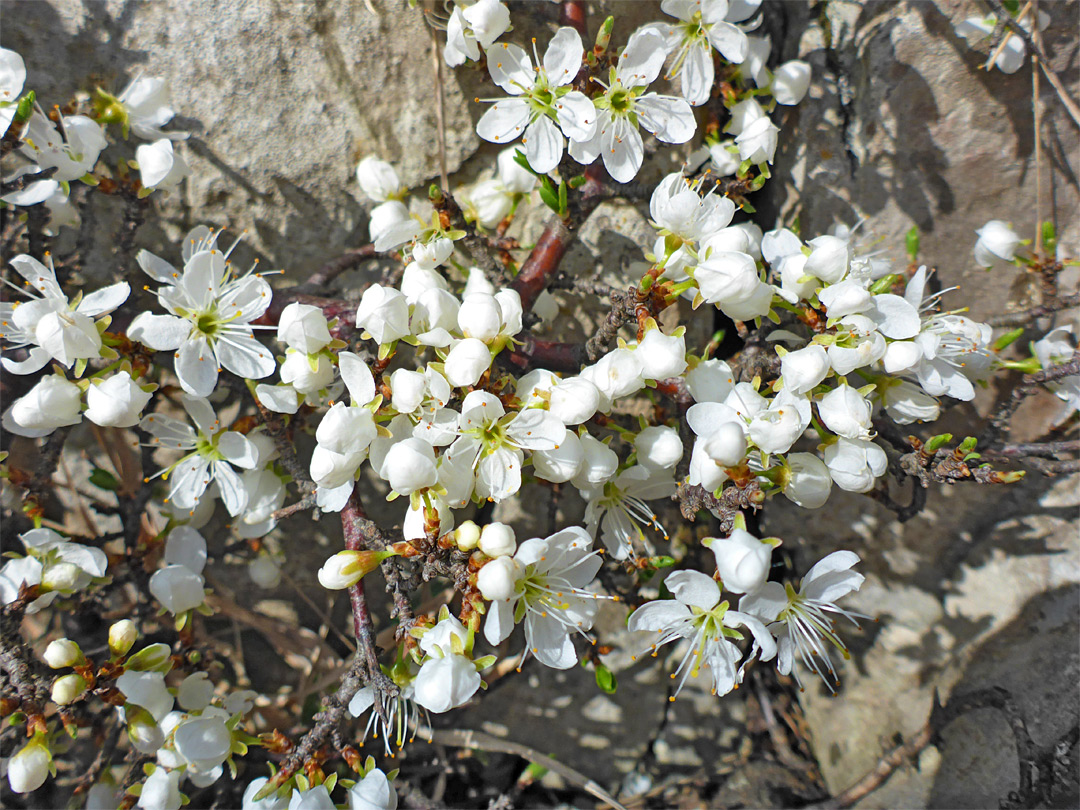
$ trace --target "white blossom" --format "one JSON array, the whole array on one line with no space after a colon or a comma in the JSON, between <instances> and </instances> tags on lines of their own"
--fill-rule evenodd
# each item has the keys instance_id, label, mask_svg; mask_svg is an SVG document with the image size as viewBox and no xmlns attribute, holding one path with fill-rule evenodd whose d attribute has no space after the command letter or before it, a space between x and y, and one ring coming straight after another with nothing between
<instances>
[{"instance_id":1,"label":"white blossom","mask_svg":"<svg viewBox=\"0 0 1080 810\"><path fill-rule=\"evenodd\" d=\"M748 40L743 30L725 20L730 9L727 0L665 0L661 4L662 11L678 18L681 22L674 24L657 23L652 26L666 37L665 47L668 53L674 53L673 63L666 78L680 77L682 94L690 104L697 106L707 102L714 84L713 49L717 50L729 63L742 63L748 52Z\"/></svg>"},{"instance_id":2,"label":"white blossom","mask_svg":"<svg viewBox=\"0 0 1080 810\"><path fill-rule=\"evenodd\" d=\"M858 493L870 491L874 486L876 479L885 474L888 461L884 450L872 442L864 439L850 439L841 437L834 443L827 446L824 451L824 461L835 484L845 490Z\"/></svg>"},{"instance_id":3,"label":"white blossom","mask_svg":"<svg viewBox=\"0 0 1080 810\"><path fill-rule=\"evenodd\" d=\"M119 371L98 384L91 384L86 393L87 407L85 417L96 424L107 427L132 427L139 422L141 413L151 398L151 393L143 390L126 371Z\"/></svg>"},{"instance_id":4,"label":"white blossom","mask_svg":"<svg viewBox=\"0 0 1080 810\"><path fill-rule=\"evenodd\" d=\"M162 190L169 190L175 187L192 172L184 157L175 151L172 141L166 138L141 145L135 151L135 159L139 168L141 184L145 189Z\"/></svg>"},{"instance_id":5,"label":"white blossom","mask_svg":"<svg viewBox=\"0 0 1080 810\"><path fill-rule=\"evenodd\" d=\"M668 534L646 501L670 497L675 494L676 487L670 470L657 470L639 465L623 471L615 479L590 487L581 487L581 493L587 504L585 515L586 526L594 539L598 535L613 558L621 560L635 554L635 541L643 545L651 555L653 549L640 525L647 524L667 539Z\"/></svg>"},{"instance_id":6,"label":"white blossom","mask_svg":"<svg viewBox=\"0 0 1080 810\"><path fill-rule=\"evenodd\" d=\"M44 377L24 396L16 400L4 416L3 427L12 433L33 438L47 435L60 427L78 424L81 420L80 408L81 402L81 391L77 386L58 374L52 374Z\"/></svg>"},{"instance_id":7,"label":"white blossom","mask_svg":"<svg viewBox=\"0 0 1080 810\"><path fill-rule=\"evenodd\" d=\"M755 537L744 529L736 527L732 529L729 536L721 538L707 538L701 542L714 553L717 569L724 589L737 593L749 593L755 591L765 583L771 566L771 557L774 546Z\"/></svg>"},{"instance_id":8,"label":"white blossom","mask_svg":"<svg viewBox=\"0 0 1080 810\"><path fill-rule=\"evenodd\" d=\"M5 134L13 121L17 108L17 103L22 91L26 77L25 65L21 56L15 51L0 47L0 135Z\"/></svg>"}]
</instances>

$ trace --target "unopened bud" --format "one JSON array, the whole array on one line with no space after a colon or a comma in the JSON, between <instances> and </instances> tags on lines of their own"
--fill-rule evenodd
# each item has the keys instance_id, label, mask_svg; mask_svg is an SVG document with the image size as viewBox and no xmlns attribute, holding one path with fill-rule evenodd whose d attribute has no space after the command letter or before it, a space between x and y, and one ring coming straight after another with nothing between
<instances>
[{"instance_id":1,"label":"unopened bud","mask_svg":"<svg viewBox=\"0 0 1080 810\"><path fill-rule=\"evenodd\" d=\"M148 646L129 658L124 666L130 671L158 671L166 674L171 668L171 650L166 644L156 643Z\"/></svg>"},{"instance_id":2,"label":"unopened bud","mask_svg":"<svg viewBox=\"0 0 1080 810\"><path fill-rule=\"evenodd\" d=\"M164 733L151 714L146 709L128 702L124 707L128 728L128 736L133 746L141 753L154 756L164 743Z\"/></svg>"},{"instance_id":3,"label":"unopened bud","mask_svg":"<svg viewBox=\"0 0 1080 810\"><path fill-rule=\"evenodd\" d=\"M490 561L481 568L477 576L477 587L484 598L490 601L506 601L515 595L518 580L523 573L520 563L508 556L502 556Z\"/></svg>"},{"instance_id":4,"label":"unopened bud","mask_svg":"<svg viewBox=\"0 0 1080 810\"><path fill-rule=\"evenodd\" d=\"M47 647L43 654L44 661L53 669L76 666L85 663L85 659L78 644L66 638L53 640Z\"/></svg>"},{"instance_id":5,"label":"unopened bud","mask_svg":"<svg viewBox=\"0 0 1080 810\"><path fill-rule=\"evenodd\" d=\"M47 778L52 758L51 753L46 743L44 734L38 733L17 753L8 762L8 778L11 789L16 793L29 793L41 787Z\"/></svg>"},{"instance_id":6,"label":"unopened bud","mask_svg":"<svg viewBox=\"0 0 1080 810\"><path fill-rule=\"evenodd\" d=\"M42 589L46 591L56 591L62 593L70 593L74 591L78 582L81 570L78 566L69 562L58 562L48 567L42 577Z\"/></svg>"},{"instance_id":7,"label":"unopened bud","mask_svg":"<svg viewBox=\"0 0 1080 810\"><path fill-rule=\"evenodd\" d=\"M68 705L80 697L86 689L86 680L78 674L72 673L56 679L51 690L51 700L58 705Z\"/></svg>"},{"instance_id":8,"label":"unopened bud","mask_svg":"<svg viewBox=\"0 0 1080 810\"><path fill-rule=\"evenodd\" d=\"M511 555L515 552L517 547L515 533L511 527L502 523L490 523L483 528L479 542L480 549L489 557L497 557Z\"/></svg>"},{"instance_id":9,"label":"unopened bud","mask_svg":"<svg viewBox=\"0 0 1080 810\"><path fill-rule=\"evenodd\" d=\"M318 580L326 589L337 590L351 587L373 570L384 560L392 556L396 556L397 552L391 550L378 552L370 551L355 551L347 550L338 553L329 558L318 572Z\"/></svg>"},{"instance_id":10,"label":"unopened bud","mask_svg":"<svg viewBox=\"0 0 1080 810\"><path fill-rule=\"evenodd\" d=\"M110 627L108 637L108 646L113 656L120 657L126 655L130 650L139 635L136 625L131 620L125 619L115 623Z\"/></svg>"},{"instance_id":11,"label":"unopened bud","mask_svg":"<svg viewBox=\"0 0 1080 810\"><path fill-rule=\"evenodd\" d=\"M479 526L475 522L468 520L459 525L453 532L453 536L459 549L463 551L470 551L478 545L481 535L481 531Z\"/></svg>"}]
</instances>

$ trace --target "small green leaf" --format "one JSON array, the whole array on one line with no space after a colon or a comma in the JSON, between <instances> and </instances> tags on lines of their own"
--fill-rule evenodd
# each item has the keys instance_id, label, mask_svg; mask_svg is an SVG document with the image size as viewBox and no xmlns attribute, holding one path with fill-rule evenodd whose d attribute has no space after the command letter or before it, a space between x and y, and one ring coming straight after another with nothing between
<instances>
[{"instance_id":1,"label":"small green leaf","mask_svg":"<svg viewBox=\"0 0 1080 810\"><path fill-rule=\"evenodd\" d=\"M558 195L551 180L545 176L541 180L541 185L539 191L542 201L551 209L556 213L560 213L560 208Z\"/></svg>"},{"instance_id":2,"label":"small green leaf","mask_svg":"<svg viewBox=\"0 0 1080 810\"><path fill-rule=\"evenodd\" d=\"M514 158L515 162L527 171L537 177L541 177L540 173L535 171L528 162L527 158L524 153L520 149L515 151Z\"/></svg>"},{"instance_id":3,"label":"small green leaf","mask_svg":"<svg viewBox=\"0 0 1080 810\"><path fill-rule=\"evenodd\" d=\"M568 182L569 186L573 189L577 189L584 185L587 179L585 175L583 174L571 178Z\"/></svg>"},{"instance_id":4,"label":"small green leaf","mask_svg":"<svg viewBox=\"0 0 1080 810\"><path fill-rule=\"evenodd\" d=\"M89 480L92 485L107 491L115 491L119 489L119 482L114 475L107 471L99 468L94 468L89 476Z\"/></svg>"},{"instance_id":5,"label":"small green leaf","mask_svg":"<svg viewBox=\"0 0 1080 810\"><path fill-rule=\"evenodd\" d=\"M1047 254L1053 255L1056 251L1056 233L1054 225L1051 221L1042 222L1042 238L1044 249Z\"/></svg>"},{"instance_id":6,"label":"small green leaf","mask_svg":"<svg viewBox=\"0 0 1080 810\"><path fill-rule=\"evenodd\" d=\"M567 183L564 181L559 184L558 191L558 203L559 205L558 212L561 217L566 217L568 212L568 188Z\"/></svg>"},{"instance_id":7,"label":"small green leaf","mask_svg":"<svg viewBox=\"0 0 1080 810\"><path fill-rule=\"evenodd\" d=\"M907 232L905 239L906 247L906 251L913 262L915 261L919 251L920 245L920 233L917 225L913 225L911 229Z\"/></svg>"},{"instance_id":8,"label":"small green leaf","mask_svg":"<svg viewBox=\"0 0 1080 810\"><path fill-rule=\"evenodd\" d=\"M613 672L598 661L595 665L595 677L597 685L601 690L608 694L615 694L617 687L617 679Z\"/></svg>"},{"instance_id":9,"label":"small green leaf","mask_svg":"<svg viewBox=\"0 0 1080 810\"><path fill-rule=\"evenodd\" d=\"M928 454L933 454L942 447L953 439L953 435L948 433L932 436L925 444L923 450Z\"/></svg>"}]
</instances>

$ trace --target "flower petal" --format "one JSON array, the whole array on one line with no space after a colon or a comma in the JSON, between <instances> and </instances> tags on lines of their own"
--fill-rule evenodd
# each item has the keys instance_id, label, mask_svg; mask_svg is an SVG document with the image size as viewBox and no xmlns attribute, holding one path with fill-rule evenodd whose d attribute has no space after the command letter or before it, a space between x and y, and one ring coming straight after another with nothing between
<instances>
[{"instance_id":1,"label":"flower petal","mask_svg":"<svg viewBox=\"0 0 1080 810\"><path fill-rule=\"evenodd\" d=\"M188 393L198 397L207 397L214 391L218 376L218 365L217 360L206 339L200 335L193 339L185 340L179 348L175 362L175 370L183 389Z\"/></svg>"},{"instance_id":2,"label":"flower petal","mask_svg":"<svg viewBox=\"0 0 1080 810\"><path fill-rule=\"evenodd\" d=\"M354 405L366 405L374 399L376 391L374 379L371 370L359 356L351 352L340 352L339 357L339 367L341 376L349 392Z\"/></svg>"},{"instance_id":3,"label":"flower petal","mask_svg":"<svg viewBox=\"0 0 1080 810\"><path fill-rule=\"evenodd\" d=\"M596 128L597 114L595 107L592 101L582 93L575 91L571 91L556 101L556 112L559 124L563 132L570 140L586 141L592 138Z\"/></svg>"},{"instance_id":4,"label":"flower petal","mask_svg":"<svg viewBox=\"0 0 1080 810\"><path fill-rule=\"evenodd\" d=\"M716 582L709 576L700 572L691 570L675 571L666 578L665 584L679 602L685 605L710 610L720 601L721 592Z\"/></svg>"},{"instance_id":5,"label":"flower petal","mask_svg":"<svg viewBox=\"0 0 1080 810\"><path fill-rule=\"evenodd\" d=\"M508 143L518 138L528 124L531 113L528 102L522 99L510 98L495 103L481 118L477 125L477 133L482 139L499 144Z\"/></svg>"},{"instance_id":6,"label":"flower petal","mask_svg":"<svg viewBox=\"0 0 1080 810\"><path fill-rule=\"evenodd\" d=\"M551 86L560 86L571 83L581 68L584 51L580 36L577 31L569 27L560 27L549 43L548 48L543 59L543 65Z\"/></svg>"},{"instance_id":7,"label":"flower petal","mask_svg":"<svg viewBox=\"0 0 1080 810\"><path fill-rule=\"evenodd\" d=\"M636 128L620 117L613 119L612 123L605 132L601 133L602 154L605 166L612 178L621 183L626 183L633 179L639 170L643 160L643 142Z\"/></svg>"},{"instance_id":8,"label":"flower petal","mask_svg":"<svg viewBox=\"0 0 1080 810\"><path fill-rule=\"evenodd\" d=\"M509 94L516 96L521 94L534 85L536 78L534 73L532 61L524 49L517 45L497 42L487 53L488 70L494 83Z\"/></svg>"},{"instance_id":9,"label":"flower petal","mask_svg":"<svg viewBox=\"0 0 1080 810\"><path fill-rule=\"evenodd\" d=\"M692 111L686 100L674 97L649 93L636 100L635 107L642 127L651 132L660 140L669 143L684 143L692 138L696 129L696 122Z\"/></svg>"},{"instance_id":10,"label":"flower petal","mask_svg":"<svg viewBox=\"0 0 1080 810\"><path fill-rule=\"evenodd\" d=\"M565 144L565 140L559 129L549 117L542 115L537 118L527 127L523 141L525 146L526 156L531 167L538 173L545 174L555 169L562 157Z\"/></svg>"},{"instance_id":11,"label":"flower petal","mask_svg":"<svg viewBox=\"0 0 1080 810\"><path fill-rule=\"evenodd\" d=\"M214 344L215 353L222 366L244 379L259 379L270 375L276 370L277 364L271 352L252 336L251 331L238 329L221 335Z\"/></svg>"},{"instance_id":12,"label":"flower petal","mask_svg":"<svg viewBox=\"0 0 1080 810\"><path fill-rule=\"evenodd\" d=\"M85 297L79 304L75 311L88 316L93 317L111 312L121 305L130 294L130 286L125 282L120 282L96 291Z\"/></svg>"}]
</instances>

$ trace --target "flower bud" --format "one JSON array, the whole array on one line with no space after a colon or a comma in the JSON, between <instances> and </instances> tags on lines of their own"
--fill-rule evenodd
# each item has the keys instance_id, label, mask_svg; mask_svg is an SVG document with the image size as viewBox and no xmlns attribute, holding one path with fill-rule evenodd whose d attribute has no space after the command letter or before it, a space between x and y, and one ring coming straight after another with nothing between
<instances>
[{"instance_id":1,"label":"flower bud","mask_svg":"<svg viewBox=\"0 0 1080 810\"><path fill-rule=\"evenodd\" d=\"M991 267L997 260L1012 261L1014 257L1016 249L1020 242L1019 236L1003 220L991 220L975 232L980 236L974 248L975 261L978 265L984 267Z\"/></svg>"},{"instance_id":2,"label":"flower bud","mask_svg":"<svg viewBox=\"0 0 1080 810\"><path fill-rule=\"evenodd\" d=\"M351 480L365 457L365 453L355 453L345 454L333 452L320 444L316 446L312 452L310 467L310 474L313 481L321 487L327 489L335 489L342 486Z\"/></svg>"},{"instance_id":3,"label":"flower bud","mask_svg":"<svg viewBox=\"0 0 1080 810\"><path fill-rule=\"evenodd\" d=\"M573 485L580 489L604 483L614 476L619 464L618 455L605 444L586 433L579 438L584 452L584 460L581 470L572 480Z\"/></svg>"},{"instance_id":4,"label":"flower bud","mask_svg":"<svg viewBox=\"0 0 1080 810\"><path fill-rule=\"evenodd\" d=\"M86 661L78 644L66 638L53 640L46 648L43 654L43 658L50 668L57 669L81 665Z\"/></svg>"},{"instance_id":5,"label":"flower bud","mask_svg":"<svg viewBox=\"0 0 1080 810\"><path fill-rule=\"evenodd\" d=\"M601 394L601 410L609 409L612 401L635 393L644 387L644 371L642 365L642 356L628 349L619 348L610 352L594 364L583 370L580 376L593 383Z\"/></svg>"},{"instance_id":6,"label":"flower bud","mask_svg":"<svg viewBox=\"0 0 1080 810\"><path fill-rule=\"evenodd\" d=\"M782 487L783 494L798 505L811 510L823 506L831 494L832 482L828 469L823 461L812 453L791 453L786 456L787 475Z\"/></svg>"},{"instance_id":7,"label":"flower bud","mask_svg":"<svg viewBox=\"0 0 1080 810\"><path fill-rule=\"evenodd\" d=\"M886 472L888 461L885 452L877 445L867 440L841 438L836 442L827 446L824 451L824 461L835 484L843 490L859 493L873 489L876 479Z\"/></svg>"},{"instance_id":8,"label":"flower bud","mask_svg":"<svg viewBox=\"0 0 1080 810\"><path fill-rule=\"evenodd\" d=\"M269 554L261 554L248 563L248 575L257 586L263 589L272 589L277 587L281 580L281 570L276 561Z\"/></svg>"},{"instance_id":9,"label":"flower bud","mask_svg":"<svg viewBox=\"0 0 1080 810\"><path fill-rule=\"evenodd\" d=\"M390 376L390 384L392 392L391 405L400 413L412 413L421 405L426 390L427 382L425 375L421 372L401 368L394 371Z\"/></svg>"},{"instance_id":10,"label":"flower bud","mask_svg":"<svg viewBox=\"0 0 1080 810\"><path fill-rule=\"evenodd\" d=\"M419 243L414 246L412 252L412 258L420 267L431 270L445 263L453 253L453 241L445 237L438 237L426 243Z\"/></svg>"},{"instance_id":11,"label":"flower bud","mask_svg":"<svg viewBox=\"0 0 1080 810\"><path fill-rule=\"evenodd\" d=\"M404 295L398 290L377 285L368 288L363 295L356 314L356 326L370 333L373 339L380 344L387 344L410 334L408 304Z\"/></svg>"},{"instance_id":12,"label":"flower bud","mask_svg":"<svg viewBox=\"0 0 1080 810\"><path fill-rule=\"evenodd\" d=\"M753 122L766 117L765 111L755 98L749 97L732 106L729 111L729 120L725 130L738 136Z\"/></svg>"},{"instance_id":13,"label":"flower bud","mask_svg":"<svg viewBox=\"0 0 1080 810\"><path fill-rule=\"evenodd\" d=\"M149 589L152 595L170 612L177 615L200 606L205 598L203 577L183 565L169 565L153 573L149 582Z\"/></svg>"},{"instance_id":14,"label":"flower bud","mask_svg":"<svg viewBox=\"0 0 1080 810\"><path fill-rule=\"evenodd\" d=\"M127 704L124 708L127 724L127 734L134 748L141 753L152 756L164 745L164 735L158 724L146 709L133 704Z\"/></svg>"},{"instance_id":15,"label":"flower bud","mask_svg":"<svg viewBox=\"0 0 1080 810\"><path fill-rule=\"evenodd\" d=\"M178 770L168 770L164 767L159 767L150 774L143 783L137 806L145 810L178 810L182 805L182 799L179 790L179 781L184 771Z\"/></svg>"},{"instance_id":16,"label":"flower bud","mask_svg":"<svg viewBox=\"0 0 1080 810\"><path fill-rule=\"evenodd\" d=\"M683 456L683 447L677 431L672 428L663 426L654 426L643 429L634 440L634 446L639 463L654 470L661 470L673 468Z\"/></svg>"},{"instance_id":17,"label":"flower bud","mask_svg":"<svg viewBox=\"0 0 1080 810\"><path fill-rule=\"evenodd\" d=\"M479 526L475 522L468 520L458 526L455 530L453 534L456 543L459 549L463 551L470 551L478 545L481 535L481 531Z\"/></svg>"},{"instance_id":18,"label":"flower bud","mask_svg":"<svg viewBox=\"0 0 1080 810\"><path fill-rule=\"evenodd\" d=\"M51 700L58 705L68 705L80 697L86 689L86 680L78 674L72 673L55 679L51 692Z\"/></svg>"},{"instance_id":19,"label":"flower bud","mask_svg":"<svg viewBox=\"0 0 1080 810\"><path fill-rule=\"evenodd\" d=\"M584 451L577 434L567 428L557 447L550 450L534 449L531 454L535 475L539 478L554 483L562 483L570 480L579 474L584 463Z\"/></svg>"},{"instance_id":20,"label":"flower bud","mask_svg":"<svg viewBox=\"0 0 1080 810\"><path fill-rule=\"evenodd\" d=\"M806 274L812 275L821 280L830 284L838 282L847 274L850 258L850 247L847 241L838 237L830 235L822 235L811 240L807 243L812 249L804 268Z\"/></svg>"},{"instance_id":21,"label":"flower bud","mask_svg":"<svg viewBox=\"0 0 1080 810\"><path fill-rule=\"evenodd\" d=\"M666 336L658 328L647 331L634 351L641 361L643 378L650 380L660 380L678 376L687 368L684 336Z\"/></svg>"},{"instance_id":22,"label":"flower bud","mask_svg":"<svg viewBox=\"0 0 1080 810\"><path fill-rule=\"evenodd\" d=\"M281 382L292 386L297 392L310 395L327 388L331 385L334 379L334 367L330 359L324 354L318 354L313 357L294 350L288 350L280 369ZM315 362L314 369L312 365L312 358Z\"/></svg>"},{"instance_id":23,"label":"flower bud","mask_svg":"<svg viewBox=\"0 0 1080 810\"><path fill-rule=\"evenodd\" d=\"M32 431L51 431L62 426L78 424L81 419L80 413L81 393L77 386L59 375L53 374L44 377L24 396L15 401L11 409L10 417L17 427Z\"/></svg>"},{"instance_id":24,"label":"flower bud","mask_svg":"<svg viewBox=\"0 0 1080 810\"><path fill-rule=\"evenodd\" d=\"M358 164L356 170L356 177L363 193L370 199L376 202L383 202L398 194L401 190L401 184L394 168L388 163L373 156L369 156L362 159Z\"/></svg>"},{"instance_id":25,"label":"flower bud","mask_svg":"<svg viewBox=\"0 0 1080 810\"><path fill-rule=\"evenodd\" d=\"M378 434L372 412L366 408L349 406L339 401L334 404L323 417L316 430L316 439L319 445L335 453L346 455L364 452Z\"/></svg>"},{"instance_id":26,"label":"flower bud","mask_svg":"<svg viewBox=\"0 0 1080 810\"><path fill-rule=\"evenodd\" d=\"M722 467L733 467L737 465L744 459L747 449L747 441L743 427L733 422L729 422L720 425L712 434L705 438L702 449L709 458Z\"/></svg>"},{"instance_id":27,"label":"flower bud","mask_svg":"<svg viewBox=\"0 0 1080 810\"><path fill-rule=\"evenodd\" d=\"M696 402L722 402L732 390L734 381L732 370L728 364L722 360L714 359L701 361L686 372L685 378L688 389Z\"/></svg>"},{"instance_id":28,"label":"flower bud","mask_svg":"<svg viewBox=\"0 0 1080 810\"><path fill-rule=\"evenodd\" d=\"M328 327L327 319L319 307L293 302L283 309L279 319L277 334L277 339L304 355L316 353L325 347L332 339Z\"/></svg>"},{"instance_id":29,"label":"flower bud","mask_svg":"<svg viewBox=\"0 0 1080 810\"><path fill-rule=\"evenodd\" d=\"M129 657L125 663L126 671L158 671L164 673L168 672L171 667L171 651L168 645L161 643L154 643L144 648L137 653Z\"/></svg>"},{"instance_id":30,"label":"flower bud","mask_svg":"<svg viewBox=\"0 0 1080 810\"><path fill-rule=\"evenodd\" d=\"M736 252L715 251L694 270L694 278L701 294L708 303L726 303L746 300L755 293L760 283L756 264L750 255Z\"/></svg>"},{"instance_id":31,"label":"flower bud","mask_svg":"<svg viewBox=\"0 0 1080 810\"><path fill-rule=\"evenodd\" d=\"M480 549L489 557L497 557L511 555L515 552L517 547L515 533L511 527L505 524L496 522L487 524L483 528L479 542Z\"/></svg>"},{"instance_id":32,"label":"flower bud","mask_svg":"<svg viewBox=\"0 0 1080 810\"><path fill-rule=\"evenodd\" d=\"M491 364L491 354L489 349L481 340L474 338L467 338L458 342L447 355L444 366L445 376L452 386L461 387L475 385Z\"/></svg>"},{"instance_id":33,"label":"flower bud","mask_svg":"<svg viewBox=\"0 0 1080 810\"><path fill-rule=\"evenodd\" d=\"M847 385L840 385L822 397L818 404L818 411L824 425L835 434L851 439L861 439L869 437L872 409L870 403L855 389Z\"/></svg>"},{"instance_id":34,"label":"flower bud","mask_svg":"<svg viewBox=\"0 0 1080 810\"><path fill-rule=\"evenodd\" d=\"M166 190L172 189L191 173L190 168L183 156L175 151L171 140L164 138L151 143L141 145L135 149L135 160L138 165L141 183L144 188Z\"/></svg>"},{"instance_id":35,"label":"flower bud","mask_svg":"<svg viewBox=\"0 0 1080 810\"><path fill-rule=\"evenodd\" d=\"M121 371L111 376L99 384L91 384L86 393L87 405L86 418L100 426L126 428L138 424L142 410L150 400L151 394L143 390L131 377L127 372Z\"/></svg>"},{"instance_id":36,"label":"flower bud","mask_svg":"<svg viewBox=\"0 0 1080 810\"><path fill-rule=\"evenodd\" d=\"M392 451L387 457L380 468L380 474L389 482L391 489L401 495L409 495L418 490L436 485L438 474L433 447L421 438L409 437L395 444Z\"/></svg>"},{"instance_id":37,"label":"flower bud","mask_svg":"<svg viewBox=\"0 0 1080 810\"><path fill-rule=\"evenodd\" d=\"M850 279L829 286L821 290L818 294L820 302L826 309L827 314L830 319L843 317L865 311L871 307L872 297L869 291L858 280Z\"/></svg>"},{"instance_id":38,"label":"flower bud","mask_svg":"<svg viewBox=\"0 0 1080 810\"><path fill-rule=\"evenodd\" d=\"M522 573L522 566L510 556L501 556L490 561L481 568L477 575L477 587L484 598L490 601L502 601L510 599L515 595L517 582Z\"/></svg>"},{"instance_id":39,"label":"flower bud","mask_svg":"<svg viewBox=\"0 0 1080 810\"><path fill-rule=\"evenodd\" d=\"M829 358L825 349L821 345L814 344L787 354L781 359L781 371L785 389L794 394L806 394L823 381L830 370Z\"/></svg>"},{"instance_id":40,"label":"flower bud","mask_svg":"<svg viewBox=\"0 0 1080 810\"><path fill-rule=\"evenodd\" d=\"M808 90L811 78L811 66L806 62L799 60L792 60L777 67L774 74L772 93L778 104L788 106L797 105L805 96Z\"/></svg>"},{"instance_id":41,"label":"flower bud","mask_svg":"<svg viewBox=\"0 0 1080 810\"><path fill-rule=\"evenodd\" d=\"M12 791L16 793L29 793L42 786L49 774L52 757L43 734L38 733L17 753L8 761L8 780Z\"/></svg>"},{"instance_id":42,"label":"flower bud","mask_svg":"<svg viewBox=\"0 0 1080 810\"><path fill-rule=\"evenodd\" d=\"M126 655L130 650L138 636L138 631L134 622L125 618L110 626L108 636L108 645L112 655L118 657Z\"/></svg>"},{"instance_id":43,"label":"flower bud","mask_svg":"<svg viewBox=\"0 0 1080 810\"><path fill-rule=\"evenodd\" d=\"M773 546L758 539L743 529L734 528L728 538L710 538L703 542L715 555L717 567L724 589L736 593L749 593L755 591L765 583L770 569Z\"/></svg>"},{"instance_id":44,"label":"flower bud","mask_svg":"<svg viewBox=\"0 0 1080 810\"><path fill-rule=\"evenodd\" d=\"M550 390L549 412L566 425L578 425L593 417L600 403L600 393L596 385L583 377L572 377L558 381Z\"/></svg>"},{"instance_id":45,"label":"flower bud","mask_svg":"<svg viewBox=\"0 0 1080 810\"><path fill-rule=\"evenodd\" d=\"M748 124L744 130L736 137L735 142L739 150L740 159L758 165L772 162L777 148L779 128L774 125L768 117L762 117Z\"/></svg>"},{"instance_id":46,"label":"flower bud","mask_svg":"<svg viewBox=\"0 0 1080 810\"><path fill-rule=\"evenodd\" d=\"M385 773L380 768L374 768L348 790L349 810L396 810L398 804L396 791Z\"/></svg>"},{"instance_id":47,"label":"flower bud","mask_svg":"<svg viewBox=\"0 0 1080 810\"><path fill-rule=\"evenodd\" d=\"M397 553L392 551L362 551L344 550L330 557L318 571L318 580L323 587L332 590L350 588L372 571L385 559Z\"/></svg>"}]
</instances>

